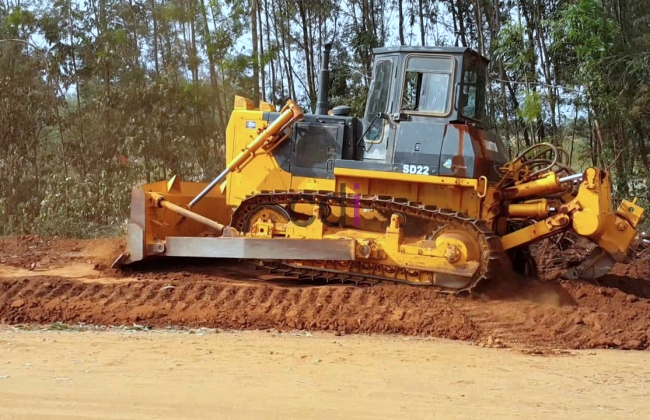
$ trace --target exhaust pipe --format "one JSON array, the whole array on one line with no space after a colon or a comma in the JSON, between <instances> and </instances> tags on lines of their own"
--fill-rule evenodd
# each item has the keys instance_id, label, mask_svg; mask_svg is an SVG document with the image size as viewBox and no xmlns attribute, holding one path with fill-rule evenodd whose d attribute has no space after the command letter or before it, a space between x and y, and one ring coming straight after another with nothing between
<instances>
[{"instance_id":1,"label":"exhaust pipe","mask_svg":"<svg viewBox=\"0 0 650 420\"><path fill-rule=\"evenodd\" d=\"M321 68L319 76L319 89L315 115L328 115L329 107L328 99L329 81L329 65L330 53L332 46L331 42L324 46L321 57Z\"/></svg>"}]
</instances>

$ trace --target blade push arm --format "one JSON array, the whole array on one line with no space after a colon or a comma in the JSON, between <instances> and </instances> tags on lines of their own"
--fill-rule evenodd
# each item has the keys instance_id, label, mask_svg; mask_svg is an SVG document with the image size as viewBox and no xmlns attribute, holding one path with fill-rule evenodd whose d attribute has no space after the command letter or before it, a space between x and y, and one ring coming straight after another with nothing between
<instances>
[{"instance_id":1,"label":"blade push arm","mask_svg":"<svg viewBox=\"0 0 650 420\"><path fill-rule=\"evenodd\" d=\"M277 135L303 117L303 112L300 107L290 100L281 111L280 116L267 127L254 139L235 157L228 164L225 170L222 172L209 184L189 203L188 207L193 207L216 186L222 182L230 172L237 171L250 162L260 148L269 150L275 147L287 137L286 135L279 137Z\"/></svg>"}]
</instances>

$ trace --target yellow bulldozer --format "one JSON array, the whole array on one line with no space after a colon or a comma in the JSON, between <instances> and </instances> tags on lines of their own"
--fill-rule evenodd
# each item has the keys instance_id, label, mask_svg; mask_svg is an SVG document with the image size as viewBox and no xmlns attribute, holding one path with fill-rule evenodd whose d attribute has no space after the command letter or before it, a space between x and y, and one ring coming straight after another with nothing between
<instances>
[{"instance_id":1,"label":"yellow bulldozer","mask_svg":"<svg viewBox=\"0 0 650 420\"><path fill-rule=\"evenodd\" d=\"M226 141L226 169L210 183L182 182L178 177L133 188L126 247L113 266L124 266L141 260L168 257L226 258L252 260L280 275L331 281L388 281L429 286L450 294L474 289L481 281L498 280L509 270L534 278L537 270L528 245L570 230L598 245L580 265L564 273L565 278L595 278L608 272L615 262L625 262L644 211L635 201L624 201L614 210L609 172L593 167L578 173L568 166L566 151L552 144L536 144L510 160L502 141L486 129L485 108L488 60L469 48L393 46L374 50L373 72L364 118L351 117L349 106L328 107L329 58L331 45L324 46L316 112L307 115L291 100L278 112L273 105L262 102L256 109L249 99L237 97L228 125Z\"/></svg>"}]
</instances>

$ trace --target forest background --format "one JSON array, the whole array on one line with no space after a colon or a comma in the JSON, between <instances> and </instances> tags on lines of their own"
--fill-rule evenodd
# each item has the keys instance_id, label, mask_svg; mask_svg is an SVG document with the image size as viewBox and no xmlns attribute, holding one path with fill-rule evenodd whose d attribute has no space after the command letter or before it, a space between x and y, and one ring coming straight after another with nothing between
<instances>
[{"instance_id":1,"label":"forest background","mask_svg":"<svg viewBox=\"0 0 650 420\"><path fill-rule=\"evenodd\" d=\"M453 45L473 48L490 58L489 125L506 143L511 156L539 141L565 146L573 166L597 165L613 171L616 197L638 196L643 205L650 205L650 167L648 159L650 120L650 2L644 0L69 0L0 0L0 234L38 234L83 237L116 234L127 218L131 187L138 183L164 179L176 174L187 180L208 180L224 168L224 137L235 94L280 105L291 97L308 111L315 110L320 48L333 41L330 105L350 105L357 116L362 116L371 72L372 48L393 45Z\"/></svg>"}]
</instances>

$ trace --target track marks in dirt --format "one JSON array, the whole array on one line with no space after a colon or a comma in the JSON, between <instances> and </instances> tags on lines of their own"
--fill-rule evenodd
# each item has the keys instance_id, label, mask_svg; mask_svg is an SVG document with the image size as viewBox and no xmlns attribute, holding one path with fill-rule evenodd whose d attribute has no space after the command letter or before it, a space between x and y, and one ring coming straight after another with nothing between
<instances>
[{"instance_id":1,"label":"track marks in dirt","mask_svg":"<svg viewBox=\"0 0 650 420\"><path fill-rule=\"evenodd\" d=\"M479 332L462 312L448 303L454 298L437 295L425 296L432 292L395 285L360 287L339 285L304 287L284 287L256 282L244 285L232 284L216 281L178 282L146 280L112 285L83 283L61 278L35 276L21 280L5 279L0 280L0 322L9 324L39 322L53 322L109 324L124 324L137 323L155 326L182 325L191 327L248 328L262 329L277 328L322 330L350 333L398 333L412 335L426 335L465 340L477 339Z\"/></svg>"},{"instance_id":2,"label":"track marks in dirt","mask_svg":"<svg viewBox=\"0 0 650 420\"><path fill-rule=\"evenodd\" d=\"M480 302L472 301L459 304L461 310L481 332L483 338L489 337L511 346L577 348L570 337L555 337L556 333L544 323L532 316L540 311L539 304L525 301L516 302L510 301L500 301ZM550 313L553 318L561 317L563 313L571 313L571 309L563 310L559 308L543 308L544 313Z\"/></svg>"},{"instance_id":3,"label":"track marks in dirt","mask_svg":"<svg viewBox=\"0 0 650 420\"><path fill-rule=\"evenodd\" d=\"M9 324L54 322L117 325L144 324L157 327L169 326L210 327L229 329L299 329L331 331L345 333L391 333L486 342L486 338L491 337L506 345L545 348L599 348L612 347L644 350L650 343L650 302L614 288L600 287L585 283L572 283L538 286L516 296L487 300L470 297L455 297L440 295L429 289L397 285L362 287L343 285L313 286L297 283L295 287L279 285L271 281L255 280L234 282L216 277L209 281L204 273L195 278L168 272L163 280L144 279L111 284L90 282L50 276L0 279L0 322ZM254 279L257 273L248 271L249 278ZM246 274L243 268L237 273L241 278Z\"/></svg>"}]
</instances>

